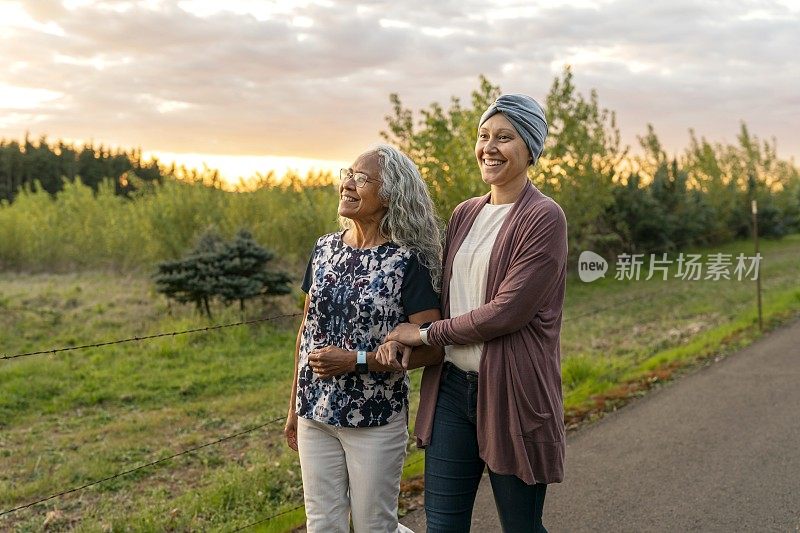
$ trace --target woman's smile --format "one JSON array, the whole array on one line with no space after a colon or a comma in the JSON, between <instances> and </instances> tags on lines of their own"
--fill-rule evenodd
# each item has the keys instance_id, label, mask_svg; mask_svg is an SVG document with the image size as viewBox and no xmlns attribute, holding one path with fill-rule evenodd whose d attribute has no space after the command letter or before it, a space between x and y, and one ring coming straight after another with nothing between
<instances>
[{"instance_id":1,"label":"woman's smile","mask_svg":"<svg viewBox=\"0 0 800 533\"><path fill-rule=\"evenodd\" d=\"M504 160L485 158L481 161L485 167L498 167L504 163L506 162Z\"/></svg>"}]
</instances>

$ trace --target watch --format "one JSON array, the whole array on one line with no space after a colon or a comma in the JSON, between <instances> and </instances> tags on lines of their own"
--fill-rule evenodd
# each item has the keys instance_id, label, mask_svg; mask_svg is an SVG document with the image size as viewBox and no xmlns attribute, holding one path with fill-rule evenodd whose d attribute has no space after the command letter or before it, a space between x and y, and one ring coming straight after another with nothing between
<instances>
[{"instance_id":1,"label":"watch","mask_svg":"<svg viewBox=\"0 0 800 533\"><path fill-rule=\"evenodd\" d=\"M432 324L432 322L426 322L420 326L419 333L420 333L420 337L424 345L430 345L427 338L428 331Z\"/></svg>"},{"instance_id":2,"label":"watch","mask_svg":"<svg viewBox=\"0 0 800 533\"><path fill-rule=\"evenodd\" d=\"M363 374L368 373L369 370L367 360L367 352L364 350L358 350L357 355L355 369L356 373Z\"/></svg>"}]
</instances>

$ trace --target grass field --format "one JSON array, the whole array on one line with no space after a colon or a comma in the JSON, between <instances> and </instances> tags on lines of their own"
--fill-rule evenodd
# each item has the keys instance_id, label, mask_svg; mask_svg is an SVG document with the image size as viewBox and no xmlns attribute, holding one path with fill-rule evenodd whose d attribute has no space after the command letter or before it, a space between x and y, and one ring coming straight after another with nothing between
<instances>
[{"instance_id":1,"label":"grass field","mask_svg":"<svg viewBox=\"0 0 800 533\"><path fill-rule=\"evenodd\" d=\"M0 512L59 492L276 419L286 413L297 319L284 319L276 322L0 361ZM729 351L755 338L755 287L753 281L617 281L611 271L605 279L589 284L570 278L562 340L564 391L568 417L583 418L638 390L633 384L648 383L697 358ZM230 530L296 507L303 499L296 455L283 445L281 421L255 431L75 493L0 518L0 530L47 531L151 531ZM92 272L30 275L0 272L0 356L209 325L189 308L168 308L145 277ZM778 241L762 242L764 303L768 327L800 312L800 234ZM298 297L291 297L250 310L248 318L297 311ZM284 531L302 521L302 510L295 510L259 526L262 531ZM740 242L704 252L751 253L752 243ZM216 311L215 323L239 321L238 313ZM410 457L406 475L420 474L419 455Z\"/></svg>"}]
</instances>

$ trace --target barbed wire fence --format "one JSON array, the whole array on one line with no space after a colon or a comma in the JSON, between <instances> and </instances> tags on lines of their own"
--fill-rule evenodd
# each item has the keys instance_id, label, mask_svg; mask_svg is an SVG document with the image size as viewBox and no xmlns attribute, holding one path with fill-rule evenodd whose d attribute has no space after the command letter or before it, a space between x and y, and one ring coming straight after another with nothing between
<instances>
[{"instance_id":1,"label":"barbed wire fence","mask_svg":"<svg viewBox=\"0 0 800 533\"><path fill-rule=\"evenodd\" d=\"M259 323L286 318L296 317L303 314L297 311L297 313L285 314L262 318L254 319L231 323L195 328L179 331L161 333L142 336L138 336L117 340L57 348L0 356L0 360L7 360L46 354L53 354L70 351L128 343L165 337L173 337L186 334L212 331L226 328Z\"/></svg>"},{"instance_id":2,"label":"barbed wire fence","mask_svg":"<svg viewBox=\"0 0 800 533\"><path fill-rule=\"evenodd\" d=\"M124 471L77 486L40 499L8 510L0 511L0 517L24 509L76 492L80 491L99 484L113 480L176 458L188 454L195 452L201 449L221 443L256 431L277 422L285 420L285 417L279 417L269 421L201 445L195 446L173 454Z\"/></svg>"},{"instance_id":3,"label":"barbed wire fence","mask_svg":"<svg viewBox=\"0 0 800 533\"><path fill-rule=\"evenodd\" d=\"M180 457L254 432L285 420L284 415L200 445L191 447L178 452L120 472L73 487L61 490L53 494L10 509L0 511L0 518L67 495L82 491L89 488ZM181 335L206 332L301 316L302 312L296 312L236 322L133 337L115 340L2 355L0 361L10 361L33 356L49 354L53 355L65 352L82 350ZM564 318L564 322L594 315L633 302L651 298L655 295L649 293L626 299L577 315ZM303 508L305 504L301 503L293 507L270 515L232 530L232 532L242 531L268 522ZM407 464L403 467L404 472L410 467L424 460L424 453Z\"/></svg>"},{"instance_id":4,"label":"barbed wire fence","mask_svg":"<svg viewBox=\"0 0 800 533\"><path fill-rule=\"evenodd\" d=\"M73 487L61 490L53 494L16 507L0 511L1 517L48 502L133 473L145 469L170 461L184 455L191 454L203 449L243 436L285 420L284 415L237 432L227 435L206 443L188 448L178 452L120 472ZM142 341L153 339L196 333L208 332L228 328L250 325L283 319L301 316L302 312L296 312L235 322L148 335L137 336L107 341L10 354L4 354L0 357L0 361L8 361L40 355L49 354L53 355L65 352L76 351ZM277 514L273 518L300 508L297 508ZM268 518L257 523L262 523L272 518Z\"/></svg>"},{"instance_id":5,"label":"barbed wire fence","mask_svg":"<svg viewBox=\"0 0 800 533\"><path fill-rule=\"evenodd\" d=\"M231 530L231 533L242 531L273 520L281 516L283 516L298 510L304 507L303 502L289 509L270 515L266 517Z\"/></svg>"}]
</instances>

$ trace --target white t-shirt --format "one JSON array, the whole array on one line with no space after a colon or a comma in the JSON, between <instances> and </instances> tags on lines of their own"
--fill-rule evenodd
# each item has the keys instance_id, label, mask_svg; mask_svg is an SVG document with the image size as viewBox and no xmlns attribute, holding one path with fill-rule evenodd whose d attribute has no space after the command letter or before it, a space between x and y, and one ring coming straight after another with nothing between
<instances>
[{"instance_id":1,"label":"white t-shirt","mask_svg":"<svg viewBox=\"0 0 800 533\"><path fill-rule=\"evenodd\" d=\"M468 234L454 257L449 289L450 316L455 317L468 313L485 303L488 267L493 246L502 224L510 211L513 204L486 204L478 215ZM478 371L483 347L483 343L469 345L454 345L445 347L445 360L451 362L465 371Z\"/></svg>"}]
</instances>

